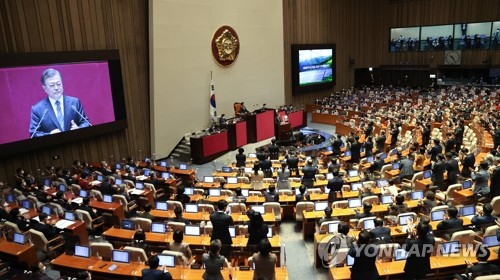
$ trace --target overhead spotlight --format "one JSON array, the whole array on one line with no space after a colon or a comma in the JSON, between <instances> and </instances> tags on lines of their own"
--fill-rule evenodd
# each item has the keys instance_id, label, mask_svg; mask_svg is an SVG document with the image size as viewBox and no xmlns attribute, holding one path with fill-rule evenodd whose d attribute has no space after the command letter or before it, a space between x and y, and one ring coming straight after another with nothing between
<instances>
[{"instance_id":1,"label":"overhead spotlight","mask_svg":"<svg viewBox=\"0 0 500 280\"><path fill-rule=\"evenodd\" d=\"M371 72L374 70L372 69L374 68L370 67L367 69Z\"/></svg>"}]
</instances>

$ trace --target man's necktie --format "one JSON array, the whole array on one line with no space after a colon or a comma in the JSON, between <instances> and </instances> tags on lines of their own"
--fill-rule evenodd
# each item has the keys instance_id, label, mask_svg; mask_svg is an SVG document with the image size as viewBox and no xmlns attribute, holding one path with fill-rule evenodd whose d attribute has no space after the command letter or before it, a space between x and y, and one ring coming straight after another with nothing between
<instances>
[{"instance_id":1,"label":"man's necktie","mask_svg":"<svg viewBox=\"0 0 500 280\"><path fill-rule=\"evenodd\" d=\"M61 128L61 130L64 130L64 117L61 109L60 102L58 101L55 102L56 106L56 116Z\"/></svg>"}]
</instances>

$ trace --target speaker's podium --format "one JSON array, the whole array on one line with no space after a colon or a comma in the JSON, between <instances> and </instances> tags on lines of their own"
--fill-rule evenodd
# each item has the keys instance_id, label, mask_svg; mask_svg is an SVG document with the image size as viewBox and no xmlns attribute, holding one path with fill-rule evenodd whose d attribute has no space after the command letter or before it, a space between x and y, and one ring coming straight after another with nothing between
<instances>
[{"instance_id":1,"label":"speaker's podium","mask_svg":"<svg viewBox=\"0 0 500 280\"><path fill-rule=\"evenodd\" d=\"M290 123L282 123L278 125L274 125L276 126L276 139L279 141L288 141L292 138L293 134L293 131Z\"/></svg>"}]
</instances>

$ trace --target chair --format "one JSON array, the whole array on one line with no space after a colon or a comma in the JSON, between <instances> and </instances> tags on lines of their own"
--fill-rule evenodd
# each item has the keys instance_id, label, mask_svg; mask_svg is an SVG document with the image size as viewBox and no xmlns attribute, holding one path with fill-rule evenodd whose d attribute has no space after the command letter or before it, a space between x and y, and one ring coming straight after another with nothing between
<instances>
[{"instance_id":1,"label":"chair","mask_svg":"<svg viewBox=\"0 0 500 280\"><path fill-rule=\"evenodd\" d=\"M65 212L62 206L56 203L52 202L50 202L49 205L50 206L54 209L55 209L57 213L56 213L59 217L63 217L64 216L64 212Z\"/></svg>"},{"instance_id":2,"label":"chair","mask_svg":"<svg viewBox=\"0 0 500 280\"><path fill-rule=\"evenodd\" d=\"M372 195L374 196L369 196L365 197L362 199L362 203L369 202L373 205L376 205L380 203L379 201L379 197L376 195Z\"/></svg>"},{"instance_id":3,"label":"chair","mask_svg":"<svg viewBox=\"0 0 500 280\"><path fill-rule=\"evenodd\" d=\"M263 203L263 205L265 208L265 212L268 213L274 213L275 219L277 222L281 222L282 216L281 210L281 206L279 202L267 202Z\"/></svg>"},{"instance_id":4,"label":"chair","mask_svg":"<svg viewBox=\"0 0 500 280\"><path fill-rule=\"evenodd\" d=\"M407 215L412 214L413 218L412 218L414 223L415 221L416 223L417 214L414 212L406 212L408 213L404 213L397 215L396 222L398 225L402 225L400 223L400 217L403 216L409 216Z\"/></svg>"},{"instance_id":5,"label":"chair","mask_svg":"<svg viewBox=\"0 0 500 280\"><path fill-rule=\"evenodd\" d=\"M248 177L244 176L239 176L241 177L237 177L237 181L240 183L246 184L250 184L250 181Z\"/></svg>"},{"instance_id":6,"label":"chair","mask_svg":"<svg viewBox=\"0 0 500 280\"><path fill-rule=\"evenodd\" d=\"M450 195L451 194L456 191L459 191L462 187L462 185L460 184L452 184L451 186L450 184L445 192L437 192L435 196L437 200L445 201L449 199Z\"/></svg>"},{"instance_id":7,"label":"chair","mask_svg":"<svg viewBox=\"0 0 500 280\"><path fill-rule=\"evenodd\" d=\"M263 183L272 184L276 183L274 182L276 181L272 178L264 178L263 181Z\"/></svg>"},{"instance_id":8,"label":"chair","mask_svg":"<svg viewBox=\"0 0 500 280\"><path fill-rule=\"evenodd\" d=\"M241 113L242 104L238 102L236 102L233 104L234 112L235 116L237 117L241 117L242 114Z\"/></svg>"},{"instance_id":9,"label":"chair","mask_svg":"<svg viewBox=\"0 0 500 280\"><path fill-rule=\"evenodd\" d=\"M299 202L296 204L295 215L295 220L298 221L302 221L303 219L303 211L305 210L314 209L314 203L309 201L301 201L303 202Z\"/></svg>"},{"instance_id":10,"label":"chair","mask_svg":"<svg viewBox=\"0 0 500 280\"><path fill-rule=\"evenodd\" d=\"M319 188L308 188L307 191L308 194L319 194L321 193L321 189Z\"/></svg>"},{"instance_id":11,"label":"chair","mask_svg":"<svg viewBox=\"0 0 500 280\"><path fill-rule=\"evenodd\" d=\"M290 196L294 195L293 191L288 189L281 189L283 190L278 190L279 195L282 196Z\"/></svg>"},{"instance_id":12,"label":"chair","mask_svg":"<svg viewBox=\"0 0 500 280\"><path fill-rule=\"evenodd\" d=\"M71 190L73 193L74 194L78 196L79 194L80 189L81 191L81 186L77 184L71 184Z\"/></svg>"},{"instance_id":13,"label":"chair","mask_svg":"<svg viewBox=\"0 0 500 280\"><path fill-rule=\"evenodd\" d=\"M113 196L112 194L113 200L114 201L116 201L122 204L124 207L125 212L130 212L137 209L138 205L136 204L135 200L128 202L124 195L115 194Z\"/></svg>"},{"instance_id":14,"label":"chair","mask_svg":"<svg viewBox=\"0 0 500 280\"><path fill-rule=\"evenodd\" d=\"M340 208L344 209L348 207L348 200L343 200L339 201L334 201L332 204L332 208Z\"/></svg>"},{"instance_id":15,"label":"chair","mask_svg":"<svg viewBox=\"0 0 500 280\"><path fill-rule=\"evenodd\" d=\"M137 227L145 231L149 231L151 230L151 226L152 222L151 220L147 218L138 217L135 217L131 218L135 223Z\"/></svg>"},{"instance_id":16,"label":"chair","mask_svg":"<svg viewBox=\"0 0 500 280\"><path fill-rule=\"evenodd\" d=\"M327 233L329 228L329 225L332 224L337 224L335 223L339 224L341 222L339 221L329 221L321 223L320 227L319 228L319 233L322 234Z\"/></svg>"},{"instance_id":17,"label":"chair","mask_svg":"<svg viewBox=\"0 0 500 280\"><path fill-rule=\"evenodd\" d=\"M64 240L61 236L57 236L49 241L46 238L42 232L32 229L29 230L31 240L37 250L47 256L51 259L53 259L60 255L64 250Z\"/></svg>"},{"instance_id":18,"label":"chair","mask_svg":"<svg viewBox=\"0 0 500 280\"><path fill-rule=\"evenodd\" d=\"M392 164L385 164L387 165L383 165L380 172L376 171L374 171L374 174L379 176L376 176L380 178L385 178L385 174L387 170L388 171L392 170Z\"/></svg>"},{"instance_id":19,"label":"chair","mask_svg":"<svg viewBox=\"0 0 500 280\"><path fill-rule=\"evenodd\" d=\"M111 260L112 256L112 252L114 248L112 244L107 242L94 242L90 244L91 254L93 256L99 256L105 259Z\"/></svg>"},{"instance_id":20,"label":"chair","mask_svg":"<svg viewBox=\"0 0 500 280\"><path fill-rule=\"evenodd\" d=\"M471 244L474 242L475 232L472 230L461 230L463 231L458 231L453 233L450 239L450 241L459 241L460 244Z\"/></svg>"},{"instance_id":21,"label":"chair","mask_svg":"<svg viewBox=\"0 0 500 280\"><path fill-rule=\"evenodd\" d=\"M213 226L211 222L209 222L211 221L207 222L205 226L203 226L203 231L205 235L211 235L213 231Z\"/></svg>"},{"instance_id":22,"label":"chair","mask_svg":"<svg viewBox=\"0 0 500 280\"><path fill-rule=\"evenodd\" d=\"M497 225L493 225L491 226L490 226L485 229L484 236L495 235L498 229L499 231L500 227Z\"/></svg>"},{"instance_id":23,"label":"chair","mask_svg":"<svg viewBox=\"0 0 500 280\"><path fill-rule=\"evenodd\" d=\"M218 183L225 181L225 178L221 176L215 176L214 178L214 182L220 182ZM220 170L219 172L221 172Z\"/></svg>"},{"instance_id":24,"label":"chair","mask_svg":"<svg viewBox=\"0 0 500 280\"><path fill-rule=\"evenodd\" d=\"M215 211L215 209L214 205L210 204L198 204L198 211L200 212L211 213Z\"/></svg>"},{"instance_id":25,"label":"chair","mask_svg":"<svg viewBox=\"0 0 500 280\"><path fill-rule=\"evenodd\" d=\"M322 181L326 180L325 175L323 174L315 174L315 179L318 180Z\"/></svg>"},{"instance_id":26,"label":"chair","mask_svg":"<svg viewBox=\"0 0 500 280\"><path fill-rule=\"evenodd\" d=\"M159 190L157 191L154 185L150 183L144 183L144 187L153 193L153 197L156 199L157 199L164 196L165 194L163 190Z\"/></svg>"},{"instance_id":27,"label":"chair","mask_svg":"<svg viewBox=\"0 0 500 280\"><path fill-rule=\"evenodd\" d=\"M199 188L195 188L193 192L194 195L204 195L204 190Z\"/></svg>"},{"instance_id":28,"label":"chair","mask_svg":"<svg viewBox=\"0 0 500 280\"><path fill-rule=\"evenodd\" d=\"M129 255L130 261L135 261L146 262L148 259L147 255L144 249L130 246L126 246L122 249L128 251L129 251Z\"/></svg>"},{"instance_id":29,"label":"chair","mask_svg":"<svg viewBox=\"0 0 500 280\"><path fill-rule=\"evenodd\" d=\"M185 228L185 223L180 222L176 222L170 221L171 222L167 222L167 227L171 229L173 233L174 232L177 230L180 230L184 232Z\"/></svg>"},{"instance_id":30,"label":"chair","mask_svg":"<svg viewBox=\"0 0 500 280\"><path fill-rule=\"evenodd\" d=\"M395 250L400 248L400 244L396 243L388 243L386 244L379 244L378 247L378 259L382 260L383 261L391 261L393 257L394 253Z\"/></svg>"},{"instance_id":31,"label":"chair","mask_svg":"<svg viewBox=\"0 0 500 280\"><path fill-rule=\"evenodd\" d=\"M493 208L493 210L492 215L499 216L500 214L500 196L497 196L492 199L491 204Z\"/></svg>"},{"instance_id":32,"label":"chair","mask_svg":"<svg viewBox=\"0 0 500 280\"><path fill-rule=\"evenodd\" d=\"M221 196L233 196L233 191L228 189L222 189L221 192Z\"/></svg>"},{"instance_id":33,"label":"chair","mask_svg":"<svg viewBox=\"0 0 500 280\"><path fill-rule=\"evenodd\" d=\"M333 265L334 267L341 264L345 263L347 259L347 254L349 250L349 248L340 248L335 255L331 261L330 265Z\"/></svg>"},{"instance_id":34,"label":"chair","mask_svg":"<svg viewBox=\"0 0 500 280\"><path fill-rule=\"evenodd\" d=\"M496 280L500 279L500 274L495 274L493 275L479 276L473 279L478 280Z\"/></svg>"},{"instance_id":35,"label":"chair","mask_svg":"<svg viewBox=\"0 0 500 280\"><path fill-rule=\"evenodd\" d=\"M168 200L167 202L168 208L168 210L174 210L175 208L180 207L183 211L183 206L181 202L173 200Z\"/></svg>"},{"instance_id":36,"label":"chair","mask_svg":"<svg viewBox=\"0 0 500 280\"><path fill-rule=\"evenodd\" d=\"M357 227L359 230L364 229L364 221L371 220L373 220L377 217L365 217L367 218L362 218L358 220Z\"/></svg>"},{"instance_id":37,"label":"chair","mask_svg":"<svg viewBox=\"0 0 500 280\"><path fill-rule=\"evenodd\" d=\"M104 221L98 217L99 218L93 219L92 219L90 215L87 211L79 209L75 210L75 211L79 217L81 217L82 220L85 224L88 231L95 233L97 229L103 226L104 225Z\"/></svg>"},{"instance_id":38,"label":"chair","mask_svg":"<svg viewBox=\"0 0 500 280\"><path fill-rule=\"evenodd\" d=\"M232 214L233 213L245 213L246 211L246 205L244 203L240 203L234 202L236 203L229 203L228 206Z\"/></svg>"},{"instance_id":39,"label":"chair","mask_svg":"<svg viewBox=\"0 0 500 280\"><path fill-rule=\"evenodd\" d=\"M446 210L450 207L447 205L438 205L440 206L436 206L431 209L431 213L437 211Z\"/></svg>"},{"instance_id":40,"label":"chair","mask_svg":"<svg viewBox=\"0 0 500 280\"><path fill-rule=\"evenodd\" d=\"M126 179L125 180L124 178L123 183L127 185L128 188L135 188L135 183L133 181Z\"/></svg>"},{"instance_id":41,"label":"chair","mask_svg":"<svg viewBox=\"0 0 500 280\"><path fill-rule=\"evenodd\" d=\"M419 172L416 172L413 176L411 180L405 179L402 180L400 187L401 187L407 190L410 189L414 189L415 183L415 181L419 180L423 178L423 171Z\"/></svg>"},{"instance_id":42,"label":"chair","mask_svg":"<svg viewBox=\"0 0 500 280\"><path fill-rule=\"evenodd\" d=\"M165 250L161 252L163 253L162 254L170 255L175 257L176 261L176 265L183 265L184 263L184 256L182 252L173 251L169 250Z\"/></svg>"},{"instance_id":43,"label":"chair","mask_svg":"<svg viewBox=\"0 0 500 280\"><path fill-rule=\"evenodd\" d=\"M351 191L351 186L349 185L343 185L341 190L343 191L341 192L346 192Z\"/></svg>"},{"instance_id":44,"label":"chair","mask_svg":"<svg viewBox=\"0 0 500 280\"><path fill-rule=\"evenodd\" d=\"M295 183L293 182L299 183L301 182L301 178L295 177L289 177L288 180L290 183Z\"/></svg>"},{"instance_id":45,"label":"chair","mask_svg":"<svg viewBox=\"0 0 500 280\"><path fill-rule=\"evenodd\" d=\"M103 200L103 196L101 192L98 190L93 189L91 190L90 191L90 196L95 198L101 201Z\"/></svg>"},{"instance_id":46,"label":"chair","mask_svg":"<svg viewBox=\"0 0 500 280\"><path fill-rule=\"evenodd\" d=\"M249 192L249 196L264 196L264 194L260 191L251 191L251 189Z\"/></svg>"},{"instance_id":47,"label":"chair","mask_svg":"<svg viewBox=\"0 0 500 280\"><path fill-rule=\"evenodd\" d=\"M5 221L4 223L4 227L6 227L9 231L18 233L22 233L22 232L17 225L18 224L13 223L9 221Z\"/></svg>"},{"instance_id":48,"label":"chair","mask_svg":"<svg viewBox=\"0 0 500 280\"><path fill-rule=\"evenodd\" d=\"M44 206L44 203L40 202L37 197L32 195L28 195L27 198L30 200L31 204L35 206L37 208L35 209L40 209L43 204Z\"/></svg>"}]
</instances>

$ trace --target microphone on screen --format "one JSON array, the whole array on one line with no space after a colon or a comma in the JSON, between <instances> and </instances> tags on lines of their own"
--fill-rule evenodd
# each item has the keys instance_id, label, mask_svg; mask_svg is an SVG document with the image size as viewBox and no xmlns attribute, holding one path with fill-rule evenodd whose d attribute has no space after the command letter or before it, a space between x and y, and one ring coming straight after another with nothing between
<instances>
[{"instance_id":1,"label":"microphone on screen","mask_svg":"<svg viewBox=\"0 0 500 280\"><path fill-rule=\"evenodd\" d=\"M86 117L83 116L77 109L75 105L71 105L71 108L83 119L90 125L88 126L92 126L91 124Z\"/></svg>"},{"instance_id":2,"label":"microphone on screen","mask_svg":"<svg viewBox=\"0 0 500 280\"><path fill-rule=\"evenodd\" d=\"M43 113L42 116L39 121L37 125L30 138L33 138L38 129L39 129L42 122L48 111L48 109L46 108Z\"/></svg>"}]
</instances>

